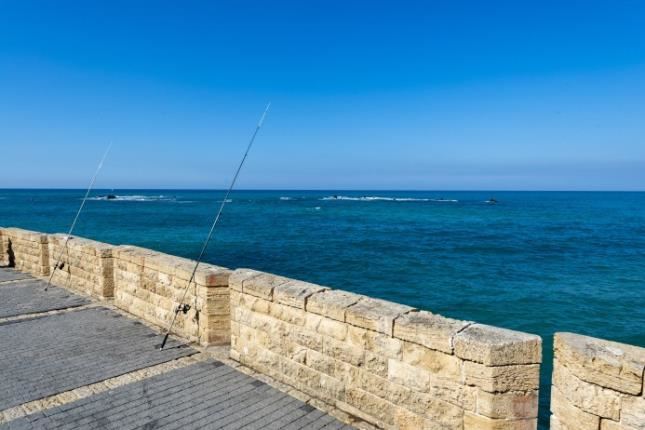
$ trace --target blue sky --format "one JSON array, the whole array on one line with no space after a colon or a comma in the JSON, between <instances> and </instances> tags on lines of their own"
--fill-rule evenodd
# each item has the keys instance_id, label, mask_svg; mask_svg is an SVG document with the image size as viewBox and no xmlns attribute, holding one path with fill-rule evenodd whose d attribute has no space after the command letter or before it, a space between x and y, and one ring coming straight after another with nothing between
<instances>
[{"instance_id":1,"label":"blue sky","mask_svg":"<svg viewBox=\"0 0 645 430\"><path fill-rule=\"evenodd\" d=\"M221 188L227 185L265 103L272 100L272 110L241 177L241 188L624 190L645 190L645 2L639 1L453 1L391 2L279 1L181 2L171 1L40 2L0 0L0 187L85 187L109 141L115 144L96 186L106 188Z\"/></svg>"}]
</instances>

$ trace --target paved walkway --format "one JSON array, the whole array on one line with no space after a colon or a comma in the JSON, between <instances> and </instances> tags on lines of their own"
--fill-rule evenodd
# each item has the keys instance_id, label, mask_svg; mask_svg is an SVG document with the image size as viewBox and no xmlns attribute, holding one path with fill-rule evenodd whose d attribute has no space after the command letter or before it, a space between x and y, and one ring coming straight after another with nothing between
<instances>
[{"instance_id":1,"label":"paved walkway","mask_svg":"<svg viewBox=\"0 0 645 430\"><path fill-rule=\"evenodd\" d=\"M8 281L13 281L23 279L27 279L31 278L30 276L17 271L13 269L5 268L3 268L0 272L0 283Z\"/></svg>"},{"instance_id":2,"label":"paved walkway","mask_svg":"<svg viewBox=\"0 0 645 430\"><path fill-rule=\"evenodd\" d=\"M32 401L38 400L197 353L194 349L172 340L162 352L157 349L161 336L142 324L104 307L72 308L90 303L87 299L55 287L44 292L42 282L32 280L26 281L16 272L0 269L0 309L0 413ZM203 429L352 429L328 415L218 361L210 360L186 365L77 400L73 398L60 406L31 410L30 414L0 424L0 429ZM48 311L64 308L66 312L43 314ZM21 319L7 319L2 316L29 316Z\"/></svg>"},{"instance_id":3,"label":"paved walkway","mask_svg":"<svg viewBox=\"0 0 645 430\"><path fill-rule=\"evenodd\" d=\"M46 286L46 282L30 279L0 284L0 318L5 318L15 316L65 309L90 304L90 300L71 293L61 288L50 286L47 292L44 290Z\"/></svg>"}]
</instances>

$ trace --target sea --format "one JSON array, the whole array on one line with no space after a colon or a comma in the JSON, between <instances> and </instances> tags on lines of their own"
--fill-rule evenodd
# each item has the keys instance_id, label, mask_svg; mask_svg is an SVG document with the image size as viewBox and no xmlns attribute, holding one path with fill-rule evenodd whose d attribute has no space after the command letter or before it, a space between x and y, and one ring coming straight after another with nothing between
<instances>
[{"instance_id":1,"label":"sea","mask_svg":"<svg viewBox=\"0 0 645 430\"><path fill-rule=\"evenodd\" d=\"M540 405L540 429L548 428L553 332L573 332L645 347L645 193L636 192L366 191L244 191L231 193L204 260L231 268L252 268L401 303L448 316L538 334L544 341ZM196 258L225 192L220 190L94 190L81 213L74 234L115 244L133 244L188 258ZM0 226L14 226L45 232L67 232L80 205L85 190L0 190Z\"/></svg>"}]
</instances>

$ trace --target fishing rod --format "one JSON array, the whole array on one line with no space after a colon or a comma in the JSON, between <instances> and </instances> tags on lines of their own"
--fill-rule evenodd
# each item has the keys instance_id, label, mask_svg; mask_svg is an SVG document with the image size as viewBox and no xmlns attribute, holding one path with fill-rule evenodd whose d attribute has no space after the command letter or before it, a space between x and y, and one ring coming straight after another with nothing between
<instances>
[{"instance_id":1,"label":"fishing rod","mask_svg":"<svg viewBox=\"0 0 645 430\"><path fill-rule=\"evenodd\" d=\"M269 110L271 103L268 103L252 135L245 152L240 162L224 197L220 205L205 241L203 244L190 278L186 286L179 304L174 311L174 315L161 344L159 350L163 350L171 332L179 312L187 313L190 309L190 305L184 302L186 295L191 284L194 280L195 275L204 255L225 206L228 201L228 198L235 184L252 146Z\"/></svg>"},{"instance_id":2,"label":"fishing rod","mask_svg":"<svg viewBox=\"0 0 645 430\"><path fill-rule=\"evenodd\" d=\"M44 290L47 291L53 278L54 274L57 269L61 269L64 267L61 263L62 254L67 247L67 244L71 237L73 231L90 193L93 187L97 177L112 146L112 143L110 142L91 180L80 206L76 214L65 239L65 241L59 252L54 268L51 272Z\"/></svg>"}]
</instances>

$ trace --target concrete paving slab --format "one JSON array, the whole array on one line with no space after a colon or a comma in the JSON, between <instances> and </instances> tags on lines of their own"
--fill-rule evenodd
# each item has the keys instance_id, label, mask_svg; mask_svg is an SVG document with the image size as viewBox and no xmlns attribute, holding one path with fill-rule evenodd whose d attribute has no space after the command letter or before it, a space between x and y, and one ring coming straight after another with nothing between
<instances>
[{"instance_id":1,"label":"concrete paving slab","mask_svg":"<svg viewBox=\"0 0 645 430\"><path fill-rule=\"evenodd\" d=\"M86 305L92 303L89 299L79 296L59 287L51 286L45 292L46 282L38 280L22 280L6 284L0 285L0 318L4 318L22 315L58 310Z\"/></svg>"},{"instance_id":2,"label":"concrete paving slab","mask_svg":"<svg viewBox=\"0 0 645 430\"><path fill-rule=\"evenodd\" d=\"M213 360L194 364L67 404L40 412L0 425L0 429L71 429L75 428L100 429L190 429L262 429L275 430L287 428L292 429L352 429L328 415L224 364Z\"/></svg>"},{"instance_id":3,"label":"concrete paving slab","mask_svg":"<svg viewBox=\"0 0 645 430\"><path fill-rule=\"evenodd\" d=\"M139 322L127 318L106 308L98 307L28 319L0 323L0 378L2 382L0 392L0 411L15 406L147 367L192 354L196 351L172 339L162 352L157 349L162 337Z\"/></svg>"},{"instance_id":4,"label":"concrete paving slab","mask_svg":"<svg viewBox=\"0 0 645 430\"><path fill-rule=\"evenodd\" d=\"M29 275L15 270L11 268L0 268L0 283L19 280L29 279L33 279L33 277Z\"/></svg>"}]
</instances>

